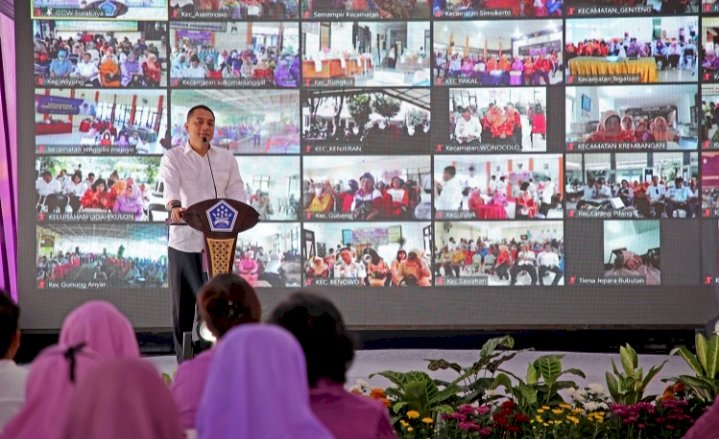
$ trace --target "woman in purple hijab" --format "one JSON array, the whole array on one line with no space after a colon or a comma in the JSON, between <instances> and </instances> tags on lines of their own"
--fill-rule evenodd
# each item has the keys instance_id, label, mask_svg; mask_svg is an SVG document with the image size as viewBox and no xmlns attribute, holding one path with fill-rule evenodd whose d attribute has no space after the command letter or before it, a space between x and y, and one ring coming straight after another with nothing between
<instances>
[{"instance_id":1,"label":"woman in purple hijab","mask_svg":"<svg viewBox=\"0 0 719 439\"><path fill-rule=\"evenodd\" d=\"M269 320L289 330L299 341L304 351L307 363L307 377L310 387L310 396L312 408L315 414L337 439L396 439L396 435L391 425L387 408L379 402L365 396L356 395L346 391L343 386L346 379L346 373L354 357L353 342L346 329L341 315L337 309L328 299L312 294L301 292L294 294L275 308Z\"/></svg>"},{"instance_id":2,"label":"woman in purple hijab","mask_svg":"<svg viewBox=\"0 0 719 439\"><path fill-rule=\"evenodd\" d=\"M140 191L135 185L128 183L122 193L118 195L112 208L113 213L117 213L134 214L135 220L140 222L144 217L144 206Z\"/></svg>"},{"instance_id":3,"label":"woman in purple hijab","mask_svg":"<svg viewBox=\"0 0 719 439\"><path fill-rule=\"evenodd\" d=\"M105 358L139 358L139 348L134 331L128 319L110 303L103 301L89 301L72 311L64 320L60 334L60 345L72 346L83 342L92 350Z\"/></svg>"},{"instance_id":4,"label":"woman in purple hijab","mask_svg":"<svg viewBox=\"0 0 719 439\"><path fill-rule=\"evenodd\" d=\"M329 439L334 438L315 416L311 410L307 382L304 356L297 340L284 329L271 325L248 324L233 329L224 337L215 354L198 412L197 423L199 439L257 439L261 438L276 439Z\"/></svg>"},{"instance_id":5,"label":"woman in purple hijab","mask_svg":"<svg viewBox=\"0 0 719 439\"><path fill-rule=\"evenodd\" d=\"M218 341L222 340L225 334L235 327L247 323L258 323L261 318L261 306L255 291L241 276L231 273L217 275L200 290L197 301L201 318ZM196 414L203 392L212 360L216 351L216 347L203 352L193 359L182 363L178 368L171 390L180 413L182 427L186 430L192 430L196 428Z\"/></svg>"},{"instance_id":6,"label":"woman in purple hijab","mask_svg":"<svg viewBox=\"0 0 719 439\"><path fill-rule=\"evenodd\" d=\"M179 416L169 391L159 375L152 365L143 360L126 358L104 361L101 367L92 370L77 388L70 402L62 439L183 439L184 435L180 426Z\"/></svg>"},{"instance_id":7,"label":"woman in purple hijab","mask_svg":"<svg viewBox=\"0 0 719 439\"><path fill-rule=\"evenodd\" d=\"M134 52L130 52L127 56L126 60L121 65L121 83L122 87L135 86L141 85L140 82L143 76L143 72L140 64L137 60Z\"/></svg>"},{"instance_id":8,"label":"woman in purple hijab","mask_svg":"<svg viewBox=\"0 0 719 439\"><path fill-rule=\"evenodd\" d=\"M48 348L41 352L31 365L26 386L26 402L19 414L8 423L3 431L2 439L60 439L67 416L69 402L76 390L78 384L84 380L93 369L97 367L102 358L93 352L83 344L71 347L57 345Z\"/></svg>"}]
</instances>

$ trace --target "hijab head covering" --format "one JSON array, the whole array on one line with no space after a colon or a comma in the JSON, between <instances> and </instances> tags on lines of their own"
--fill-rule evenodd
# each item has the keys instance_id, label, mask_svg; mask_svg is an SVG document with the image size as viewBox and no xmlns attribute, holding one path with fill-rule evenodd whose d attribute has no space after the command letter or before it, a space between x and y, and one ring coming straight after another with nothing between
<instances>
[{"instance_id":1,"label":"hijab head covering","mask_svg":"<svg viewBox=\"0 0 719 439\"><path fill-rule=\"evenodd\" d=\"M88 376L90 371L96 368L101 358L81 343L80 345L71 347L58 345L50 347L41 352L31 365L26 385L26 401L19 414L5 426L2 437L9 439L59 439L67 417L69 401L75 392L78 384Z\"/></svg>"},{"instance_id":2,"label":"hijab head covering","mask_svg":"<svg viewBox=\"0 0 719 439\"><path fill-rule=\"evenodd\" d=\"M110 303L103 301L90 301L73 310L64 320L60 334L60 345L72 346L83 342L96 353L105 358L139 358L139 348L134 331L128 319Z\"/></svg>"},{"instance_id":3,"label":"hijab head covering","mask_svg":"<svg viewBox=\"0 0 719 439\"><path fill-rule=\"evenodd\" d=\"M298 342L288 331L273 325L248 324L235 328L223 337L222 342L218 344L198 412L197 425L199 439L253 439L257 438L332 439L331 435L314 415L311 409L304 354Z\"/></svg>"},{"instance_id":4,"label":"hijab head covering","mask_svg":"<svg viewBox=\"0 0 719 439\"><path fill-rule=\"evenodd\" d=\"M104 361L101 367L92 370L78 386L70 402L62 439L102 438L107 439L183 439L184 434L180 426L179 414L169 390L152 365L140 359L123 358Z\"/></svg>"}]
</instances>

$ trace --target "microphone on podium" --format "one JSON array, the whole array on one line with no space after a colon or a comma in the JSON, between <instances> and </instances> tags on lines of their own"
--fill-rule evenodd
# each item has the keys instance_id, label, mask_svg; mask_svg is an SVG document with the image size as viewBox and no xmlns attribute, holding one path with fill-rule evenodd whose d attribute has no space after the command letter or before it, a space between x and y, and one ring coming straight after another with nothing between
<instances>
[{"instance_id":1,"label":"microphone on podium","mask_svg":"<svg viewBox=\"0 0 719 439\"><path fill-rule=\"evenodd\" d=\"M209 155L210 144L206 136L203 136L202 139L203 145L206 146L206 155L211 175L214 190L215 198L218 198L217 190L213 172Z\"/></svg>"}]
</instances>

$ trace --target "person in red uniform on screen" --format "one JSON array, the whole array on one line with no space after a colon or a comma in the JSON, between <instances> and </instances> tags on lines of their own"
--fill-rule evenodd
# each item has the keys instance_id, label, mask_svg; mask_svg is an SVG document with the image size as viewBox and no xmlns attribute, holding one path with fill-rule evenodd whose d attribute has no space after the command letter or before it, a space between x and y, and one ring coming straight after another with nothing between
<instances>
[{"instance_id":1,"label":"person in red uniform on screen","mask_svg":"<svg viewBox=\"0 0 719 439\"><path fill-rule=\"evenodd\" d=\"M601 122L597 125L597 130L588 137L587 142L594 143L623 142L634 142L635 140L634 134L630 132L622 130L621 120L619 114L614 111L608 111L603 114Z\"/></svg>"}]
</instances>

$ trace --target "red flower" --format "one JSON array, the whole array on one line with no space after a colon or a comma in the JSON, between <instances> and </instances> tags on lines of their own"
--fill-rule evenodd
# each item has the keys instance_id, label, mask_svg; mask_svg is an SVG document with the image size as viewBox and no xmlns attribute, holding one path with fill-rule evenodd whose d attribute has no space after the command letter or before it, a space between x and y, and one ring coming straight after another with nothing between
<instances>
[{"instance_id":1,"label":"red flower","mask_svg":"<svg viewBox=\"0 0 719 439\"><path fill-rule=\"evenodd\" d=\"M526 423L530 421L529 417L526 415L522 413L520 413L515 416L514 420L519 423Z\"/></svg>"},{"instance_id":2,"label":"red flower","mask_svg":"<svg viewBox=\"0 0 719 439\"><path fill-rule=\"evenodd\" d=\"M510 400L508 399L501 404L501 407L507 409L513 409L516 407L516 403L512 400Z\"/></svg>"},{"instance_id":3,"label":"red flower","mask_svg":"<svg viewBox=\"0 0 719 439\"><path fill-rule=\"evenodd\" d=\"M513 433L519 433L521 430L521 428L517 426L513 425L510 425L506 427L507 431Z\"/></svg>"},{"instance_id":4,"label":"red flower","mask_svg":"<svg viewBox=\"0 0 719 439\"><path fill-rule=\"evenodd\" d=\"M504 426L508 425L508 421L507 418L501 415L497 414L496 414L493 416L494 422L502 426Z\"/></svg>"}]
</instances>

